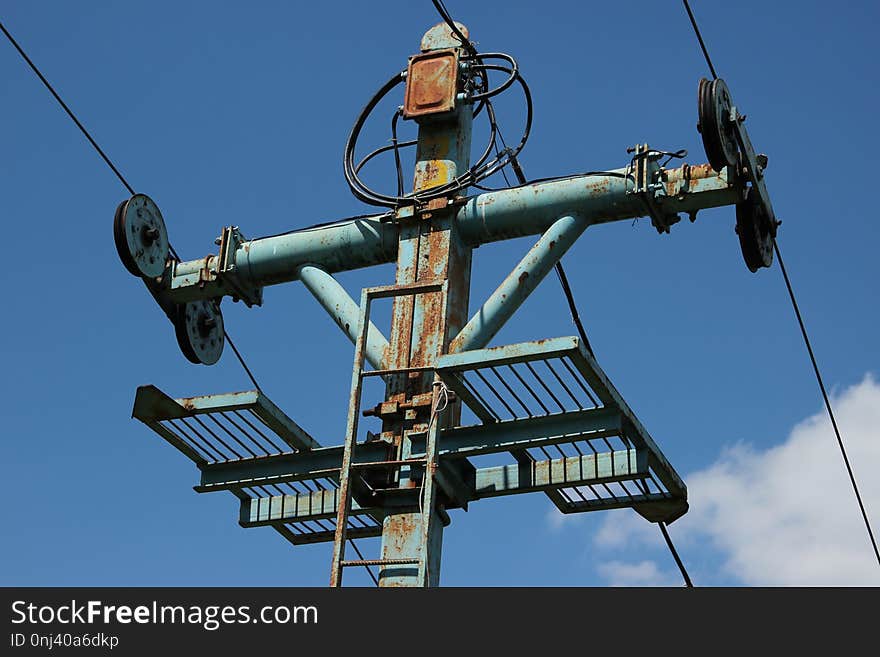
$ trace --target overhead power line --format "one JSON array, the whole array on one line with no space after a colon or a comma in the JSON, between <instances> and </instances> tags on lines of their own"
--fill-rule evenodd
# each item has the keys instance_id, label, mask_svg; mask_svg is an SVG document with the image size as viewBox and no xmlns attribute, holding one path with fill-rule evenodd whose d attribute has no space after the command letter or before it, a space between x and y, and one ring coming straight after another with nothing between
<instances>
[{"instance_id":1,"label":"overhead power line","mask_svg":"<svg viewBox=\"0 0 880 657\"><path fill-rule=\"evenodd\" d=\"M778 243L774 239L774 249L799 326L817 380L836 438L865 526L876 558L880 566L880 551L870 523L844 443L832 409L831 403L824 384L799 308L789 277L782 258Z\"/></svg>"},{"instance_id":2,"label":"overhead power line","mask_svg":"<svg viewBox=\"0 0 880 657\"><path fill-rule=\"evenodd\" d=\"M776 238L773 237L773 246L800 329L824 403L832 425L843 460L877 561L880 567L880 551L854 475L840 431L836 421L830 401L796 299L789 277L786 270ZM687 0L682 0L709 68L714 78L718 78L696 20Z\"/></svg>"},{"instance_id":3,"label":"overhead power line","mask_svg":"<svg viewBox=\"0 0 880 657\"><path fill-rule=\"evenodd\" d=\"M2 23L0 21L0 29L28 65L72 120L131 195L135 195L135 191L118 169L49 82L46 78ZM224 327L224 336L251 382L258 390L262 389L242 355ZM368 572L374 583L378 586L378 580L369 567ZM169 250L175 259L181 260L173 248L169 243ZM351 538L350 542L359 555L360 551Z\"/></svg>"},{"instance_id":4,"label":"overhead power line","mask_svg":"<svg viewBox=\"0 0 880 657\"><path fill-rule=\"evenodd\" d=\"M134 190L87 130L64 101L22 48L0 21L0 29L15 48L24 60L76 125L90 143L126 188L132 196L135 194Z\"/></svg>"},{"instance_id":5,"label":"overhead power line","mask_svg":"<svg viewBox=\"0 0 880 657\"><path fill-rule=\"evenodd\" d=\"M686 587L692 588L693 584L685 567L671 539L665 522L658 522L661 532L672 555L684 579Z\"/></svg>"},{"instance_id":6,"label":"overhead power line","mask_svg":"<svg viewBox=\"0 0 880 657\"><path fill-rule=\"evenodd\" d=\"M595 355L581 320L580 315L561 260L555 264L555 269L568 305L572 319L577 329L586 350L593 356ZM668 533L665 523L659 522L658 524L665 541L680 571L687 587L693 587L692 582L682 561ZM520 163L514 156L511 161L512 169L520 185L526 185L528 182Z\"/></svg>"},{"instance_id":7,"label":"overhead power line","mask_svg":"<svg viewBox=\"0 0 880 657\"><path fill-rule=\"evenodd\" d=\"M701 33L694 15L690 7L688 0L683 0L684 5L704 56L714 80L718 77L701 34Z\"/></svg>"},{"instance_id":8,"label":"overhead power line","mask_svg":"<svg viewBox=\"0 0 880 657\"><path fill-rule=\"evenodd\" d=\"M130 194L135 195L134 189L110 159L66 103L60 96L51 84L4 25L0 21L0 29L27 64L60 105ZM235 355L255 387L261 389L245 360L228 335L224 328L224 336L232 348ZM173 247L169 243L169 251L176 260L181 260Z\"/></svg>"}]
</instances>

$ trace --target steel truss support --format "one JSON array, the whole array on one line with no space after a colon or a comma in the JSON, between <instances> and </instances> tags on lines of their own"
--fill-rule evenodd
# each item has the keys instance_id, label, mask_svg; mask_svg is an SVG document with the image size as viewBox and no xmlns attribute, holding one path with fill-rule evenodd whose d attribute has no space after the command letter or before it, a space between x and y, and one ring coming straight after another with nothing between
<instances>
[{"instance_id":1,"label":"steel truss support","mask_svg":"<svg viewBox=\"0 0 880 657\"><path fill-rule=\"evenodd\" d=\"M554 222L501 284L491 295L450 344L449 352L472 350L486 346L581 235L589 224L585 219L574 216L564 216Z\"/></svg>"},{"instance_id":2,"label":"steel truss support","mask_svg":"<svg viewBox=\"0 0 880 657\"><path fill-rule=\"evenodd\" d=\"M486 346L589 226L651 215L656 227L666 229L682 214L742 202L745 184L740 175L702 165L665 169L655 162L648 177L645 159L635 175L636 157L624 168L561 178L464 198L453 192L389 212L247 241L235 227L225 228L218 256L169 264L161 278L150 280L150 288L162 306L229 296L259 305L265 286L300 280L356 347L345 445L323 447L258 391L173 400L151 386L139 388L133 414L198 465L201 477L197 492L230 491L240 500L239 522L243 527L271 526L294 545L334 541L332 585L341 585L345 568L376 564L381 586L438 586L443 529L450 521L447 511L480 499L532 492L545 493L563 513L630 507L652 521L672 522L687 511L687 488L578 337L555 338L490 348ZM448 93L452 109L421 112L412 191L443 190L470 170L472 105L467 104L467 87L458 84L462 43L442 24L428 32L419 61L428 62L419 97L426 102ZM472 250L485 243L532 235L541 237L468 321ZM334 273L396 262L394 285L364 289L359 305L333 277ZM381 538L379 558L346 559L346 543L358 537ZM369 320L372 298L393 302L388 338ZM386 390L361 411L364 377L381 377ZM470 458L507 453L511 463L480 468ZM381 422L379 434L358 429L362 415ZM481 424L463 425L463 408L476 416ZM444 57L456 63L447 70L436 63Z\"/></svg>"},{"instance_id":3,"label":"steel truss support","mask_svg":"<svg viewBox=\"0 0 880 657\"><path fill-rule=\"evenodd\" d=\"M356 343L360 312L360 308L341 285L329 274L318 266L304 265L298 269L298 277L352 342ZM388 341L375 325L370 321L365 348L365 358L375 369L387 369Z\"/></svg>"}]
</instances>

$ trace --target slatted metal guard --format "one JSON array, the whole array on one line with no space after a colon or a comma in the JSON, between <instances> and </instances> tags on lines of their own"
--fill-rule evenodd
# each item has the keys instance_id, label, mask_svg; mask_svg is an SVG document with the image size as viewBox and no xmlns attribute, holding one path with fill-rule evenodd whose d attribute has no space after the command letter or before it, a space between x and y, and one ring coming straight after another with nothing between
<instances>
[{"instance_id":1,"label":"slatted metal guard","mask_svg":"<svg viewBox=\"0 0 880 657\"><path fill-rule=\"evenodd\" d=\"M448 509L468 507L466 503L491 497L545 491L563 513L631 507L651 521L671 522L687 511L686 487L606 375L576 337L565 337L444 355L436 363L437 376L483 421L479 425L446 427L439 431L437 457L444 466L438 470L438 497ZM196 463L203 473L197 492L228 490L241 499L239 523L245 527L272 526L294 544L334 541L340 499L339 478L345 446L323 447L258 391L172 400L152 385L138 388L133 415ZM344 533L348 539L381 535L381 507L362 503L353 498ZM385 445L370 441L353 444L352 459L361 465L385 460ZM504 453L513 455L509 464L475 468L469 458ZM425 459L425 434L412 436L412 466Z\"/></svg>"},{"instance_id":2,"label":"slatted metal guard","mask_svg":"<svg viewBox=\"0 0 880 657\"><path fill-rule=\"evenodd\" d=\"M516 457L517 464L478 471L474 499L523 491L517 489L545 490L563 513L625 507L632 507L651 521L672 521L687 512L686 487L597 362L576 337L564 337L450 354L440 357L436 367L441 379L451 388L484 424L478 427L456 428L441 433L441 456L446 457L504 449Z\"/></svg>"},{"instance_id":3,"label":"slatted metal guard","mask_svg":"<svg viewBox=\"0 0 880 657\"><path fill-rule=\"evenodd\" d=\"M320 447L319 443L272 403L265 395L258 390L178 399L172 399L153 385L138 387L132 416L141 421L194 462L199 468L251 459L263 459L299 453ZM260 484L246 482L226 488L239 498L243 506L282 496L294 496L325 493L330 497L338 487L338 473L332 469L309 478ZM320 515L305 519L271 524L279 533L295 545L332 541L335 534L335 521ZM381 524L371 517L356 510L349 519L349 538L377 536L381 534Z\"/></svg>"}]
</instances>

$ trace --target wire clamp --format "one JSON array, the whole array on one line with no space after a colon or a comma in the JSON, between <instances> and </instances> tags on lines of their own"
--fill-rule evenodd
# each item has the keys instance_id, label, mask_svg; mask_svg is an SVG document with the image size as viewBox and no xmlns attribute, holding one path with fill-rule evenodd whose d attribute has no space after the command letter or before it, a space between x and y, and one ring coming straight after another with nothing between
<instances>
[{"instance_id":1,"label":"wire clamp","mask_svg":"<svg viewBox=\"0 0 880 657\"><path fill-rule=\"evenodd\" d=\"M634 184L632 189L627 190L627 194L638 195L643 202L653 225L659 233L670 233L670 227L682 219L678 214L666 212L662 206L663 199L667 196L666 186L663 181L663 169L659 161L666 153L662 151L651 150L646 142L626 150L633 155L630 166Z\"/></svg>"}]
</instances>

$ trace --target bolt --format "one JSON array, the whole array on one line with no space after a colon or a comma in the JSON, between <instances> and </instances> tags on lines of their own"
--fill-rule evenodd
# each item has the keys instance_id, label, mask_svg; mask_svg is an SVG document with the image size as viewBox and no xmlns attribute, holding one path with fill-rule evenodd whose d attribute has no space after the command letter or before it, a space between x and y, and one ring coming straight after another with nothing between
<instances>
[{"instance_id":1,"label":"bolt","mask_svg":"<svg viewBox=\"0 0 880 657\"><path fill-rule=\"evenodd\" d=\"M197 321L197 327L200 335L206 337L210 334L211 330L215 328L217 324L215 318L207 314L201 314Z\"/></svg>"},{"instance_id":2,"label":"bolt","mask_svg":"<svg viewBox=\"0 0 880 657\"><path fill-rule=\"evenodd\" d=\"M159 231L157 228L150 226L145 226L142 234L144 243L149 245L155 242L159 237Z\"/></svg>"}]
</instances>

